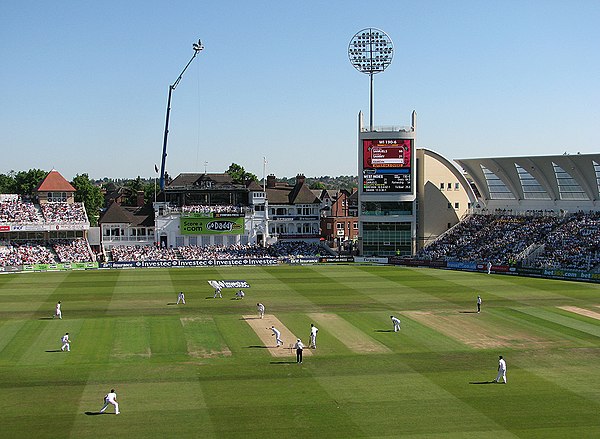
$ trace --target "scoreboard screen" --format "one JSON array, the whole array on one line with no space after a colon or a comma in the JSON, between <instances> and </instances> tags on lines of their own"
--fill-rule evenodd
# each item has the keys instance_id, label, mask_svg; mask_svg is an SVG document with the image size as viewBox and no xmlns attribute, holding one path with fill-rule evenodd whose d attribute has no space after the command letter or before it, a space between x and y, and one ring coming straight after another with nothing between
<instances>
[{"instance_id":1,"label":"scoreboard screen","mask_svg":"<svg viewBox=\"0 0 600 439\"><path fill-rule=\"evenodd\" d=\"M412 172L411 168L412 148L412 141L408 139L371 139L369 140L363 140L363 192L395 192L408 193L412 192Z\"/></svg>"}]
</instances>

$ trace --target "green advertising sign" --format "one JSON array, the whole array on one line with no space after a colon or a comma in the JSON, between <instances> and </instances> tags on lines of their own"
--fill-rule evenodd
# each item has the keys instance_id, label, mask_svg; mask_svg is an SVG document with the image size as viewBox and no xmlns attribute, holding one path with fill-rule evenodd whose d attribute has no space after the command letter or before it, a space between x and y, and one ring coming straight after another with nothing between
<instances>
[{"instance_id":1,"label":"green advertising sign","mask_svg":"<svg viewBox=\"0 0 600 439\"><path fill-rule=\"evenodd\" d=\"M240 235L244 233L244 217L203 218L199 217L181 217L180 222L180 231L182 235L207 235L222 234L229 235L233 234Z\"/></svg>"}]
</instances>

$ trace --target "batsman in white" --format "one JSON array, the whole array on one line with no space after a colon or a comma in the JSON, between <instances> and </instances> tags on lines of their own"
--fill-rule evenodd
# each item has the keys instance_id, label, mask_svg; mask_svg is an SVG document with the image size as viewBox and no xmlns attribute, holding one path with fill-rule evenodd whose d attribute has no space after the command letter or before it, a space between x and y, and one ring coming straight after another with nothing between
<instances>
[{"instance_id":1,"label":"batsman in white","mask_svg":"<svg viewBox=\"0 0 600 439\"><path fill-rule=\"evenodd\" d=\"M117 396L115 392L115 389L111 389L109 393L105 395L104 400L104 405L100 411L100 413L104 413L109 404L112 404L115 408L115 413L116 415L120 414L119 407L119 405L117 401Z\"/></svg>"},{"instance_id":2,"label":"batsman in white","mask_svg":"<svg viewBox=\"0 0 600 439\"><path fill-rule=\"evenodd\" d=\"M184 305L186 304L185 300L185 296L183 292L181 291L178 296L177 303L178 305L181 301Z\"/></svg>"},{"instance_id":3,"label":"batsman in white","mask_svg":"<svg viewBox=\"0 0 600 439\"><path fill-rule=\"evenodd\" d=\"M396 317L392 315L393 316L390 316L394 326L394 332L398 332L401 328L400 327L400 320Z\"/></svg>"},{"instance_id":4,"label":"batsman in white","mask_svg":"<svg viewBox=\"0 0 600 439\"><path fill-rule=\"evenodd\" d=\"M55 313L53 316L53 320L56 316L57 317L60 319L62 319L61 304L61 303L62 302L58 301L55 308Z\"/></svg>"}]
</instances>

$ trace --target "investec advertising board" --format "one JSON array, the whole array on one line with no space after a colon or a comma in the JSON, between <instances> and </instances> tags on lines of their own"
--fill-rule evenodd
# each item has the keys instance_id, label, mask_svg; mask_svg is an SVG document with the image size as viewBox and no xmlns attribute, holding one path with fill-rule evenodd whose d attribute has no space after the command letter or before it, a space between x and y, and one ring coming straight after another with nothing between
<instances>
[{"instance_id":1,"label":"investec advertising board","mask_svg":"<svg viewBox=\"0 0 600 439\"><path fill-rule=\"evenodd\" d=\"M391 193L412 193L412 174L411 163L413 147L411 139L363 139L363 192L368 193L384 192Z\"/></svg>"},{"instance_id":2,"label":"investec advertising board","mask_svg":"<svg viewBox=\"0 0 600 439\"><path fill-rule=\"evenodd\" d=\"M235 216L229 217L230 216L209 217L191 214L193 215L183 216L180 219L180 231L182 235L229 235L233 234L240 235L244 233L244 217Z\"/></svg>"}]
</instances>

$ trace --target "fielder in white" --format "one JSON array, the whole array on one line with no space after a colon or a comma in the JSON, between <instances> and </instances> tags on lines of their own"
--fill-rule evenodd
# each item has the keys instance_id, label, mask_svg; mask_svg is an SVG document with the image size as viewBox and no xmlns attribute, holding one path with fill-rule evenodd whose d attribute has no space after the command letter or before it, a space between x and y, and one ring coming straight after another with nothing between
<instances>
[{"instance_id":1,"label":"fielder in white","mask_svg":"<svg viewBox=\"0 0 600 439\"><path fill-rule=\"evenodd\" d=\"M119 405L117 401L117 396L115 392L115 389L111 389L109 393L105 395L104 400L104 405L100 411L100 413L104 413L104 412L110 403L111 404L115 407L115 413L117 416L120 412L119 409Z\"/></svg>"},{"instance_id":2,"label":"fielder in white","mask_svg":"<svg viewBox=\"0 0 600 439\"><path fill-rule=\"evenodd\" d=\"M507 383L506 373L507 367L506 368L506 363L502 356L499 356L498 367L498 374L495 380L493 380L497 383L498 383L501 377L503 380L503 384Z\"/></svg>"},{"instance_id":3,"label":"fielder in white","mask_svg":"<svg viewBox=\"0 0 600 439\"><path fill-rule=\"evenodd\" d=\"M394 326L394 332L399 332L397 331L401 330L400 323L401 323L399 319L396 317L392 315L393 316L390 316Z\"/></svg>"},{"instance_id":4,"label":"fielder in white","mask_svg":"<svg viewBox=\"0 0 600 439\"><path fill-rule=\"evenodd\" d=\"M217 286L215 289L215 292L213 298L218 298L216 297L222 298L221 287Z\"/></svg>"},{"instance_id":5,"label":"fielder in white","mask_svg":"<svg viewBox=\"0 0 600 439\"><path fill-rule=\"evenodd\" d=\"M60 319L62 319L61 304L61 303L62 302L58 301L55 308L55 313L53 317L53 318L57 317Z\"/></svg>"},{"instance_id":6,"label":"fielder in white","mask_svg":"<svg viewBox=\"0 0 600 439\"><path fill-rule=\"evenodd\" d=\"M180 292L178 296L177 303L178 305L181 301L184 304L186 304L185 299L184 293L182 292Z\"/></svg>"},{"instance_id":7,"label":"fielder in white","mask_svg":"<svg viewBox=\"0 0 600 439\"><path fill-rule=\"evenodd\" d=\"M316 339L318 331L318 328L311 323L310 333L310 337L309 348L311 348L316 349Z\"/></svg>"},{"instance_id":8,"label":"fielder in white","mask_svg":"<svg viewBox=\"0 0 600 439\"><path fill-rule=\"evenodd\" d=\"M273 334L276 338L277 347L284 344L282 340L280 338L280 331L278 330L273 326L271 328Z\"/></svg>"},{"instance_id":9,"label":"fielder in white","mask_svg":"<svg viewBox=\"0 0 600 439\"><path fill-rule=\"evenodd\" d=\"M245 294L243 290L238 290L240 291L237 291L235 295L236 297L236 299L243 299L245 296Z\"/></svg>"},{"instance_id":10,"label":"fielder in white","mask_svg":"<svg viewBox=\"0 0 600 439\"><path fill-rule=\"evenodd\" d=\"M61 351L70 351L70 345L69 334L68 332L63 336L61 337L62 347L61 346Z\"/></svg>"},{"instance_id":11,"label":"fielder in white","mask_svg":"<svg viewBox=\"0 0 600 439\"><path fill-rule=\"evenodd\" d=\"M257 303L257 308L258 314L260 319L263 319L265 311L265 308L263 304L261 303Z\"/></svg>"}]
</instances>

